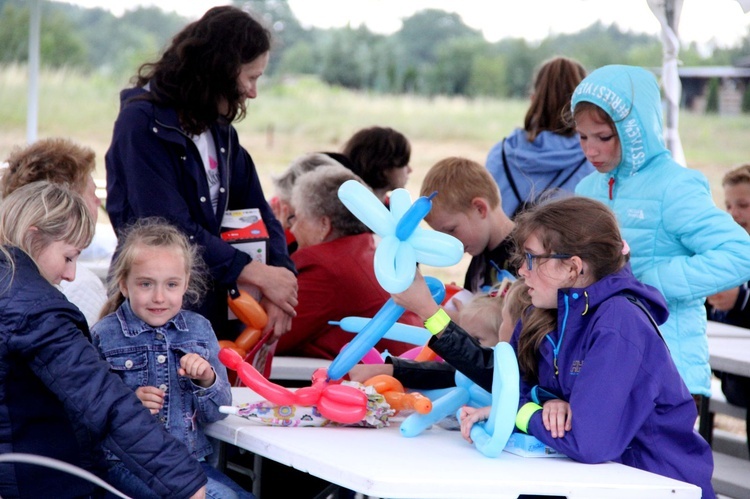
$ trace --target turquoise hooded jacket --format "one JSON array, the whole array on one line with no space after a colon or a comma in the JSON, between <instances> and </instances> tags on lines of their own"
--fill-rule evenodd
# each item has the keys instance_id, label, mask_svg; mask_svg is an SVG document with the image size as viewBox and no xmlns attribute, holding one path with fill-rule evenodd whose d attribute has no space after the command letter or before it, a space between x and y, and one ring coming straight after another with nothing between
<instances>
[{"instance_id":1,"label":"turquoise hooded jacket","mask_svg":"<svg viewBox=\"0 0 750 499\"><path fill-rule=\"evenodd\" d=\"M705 297L750 281L750 235L714 204L707 180L700 172L683 167L674 161L663 139L660 91L654 75L643 68L613 65L596 69L578 85L572 97L573 112L580 102L590 102L602 108L614 121L621 148L621 162L609 173L591 173L576 186L576 193L599 200L609 206L616 215L624 238L630 246L632 270L638 279L657 288L667 299L669 318L661 328L677 368L691 393L709 396L711 375L706 328Z\"/></svg>"}]
</instances>

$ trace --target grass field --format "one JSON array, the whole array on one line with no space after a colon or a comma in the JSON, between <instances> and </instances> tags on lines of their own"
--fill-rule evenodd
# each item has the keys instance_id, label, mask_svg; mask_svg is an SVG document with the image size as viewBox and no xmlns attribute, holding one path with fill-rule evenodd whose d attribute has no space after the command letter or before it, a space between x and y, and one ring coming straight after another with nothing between
<instances>
[{"instance_id":1,"label":"grass field","mask_svg":"<svg viewBox=\"0 0 750 499\"><path fill-rule=\"evenodd\" d=\"M278 82L267 80L261 83L258 99L250 103L246 119L237 124L241 142L254 158L267 195L271 195L271 176L284 169L292 159L306 152L339 150L347 138L359 128L373 125L390 126L404 133L412 143L412 174L407 187L414 197L418 194L420 183L427 169L439 159L453 155L464 156L482 163L492 145L522 123L527 101L453 98L426 98L410 96L389 96L354 92L325 86L313 78L297 78ZM119 105L119 90L129 85L126 81L117 82L105 77L59 70L42 72L39 95L39 137L64 136L91 147L96 151L98 162L97 175L104 178L103 158L108 146ZM716 203L723 205L720 182L723 174L736 165L750 161L750 115L735 116L699 115L682 111L680 118L680 133L689 167L702 171L709 178ZM14 146L24 144L26 139L27 83L26 69L18 66L0 67L0 160L4 159ZM460 282L468 259L454 268L425 270L441 278Z\"/></svg>"}]
</instances>

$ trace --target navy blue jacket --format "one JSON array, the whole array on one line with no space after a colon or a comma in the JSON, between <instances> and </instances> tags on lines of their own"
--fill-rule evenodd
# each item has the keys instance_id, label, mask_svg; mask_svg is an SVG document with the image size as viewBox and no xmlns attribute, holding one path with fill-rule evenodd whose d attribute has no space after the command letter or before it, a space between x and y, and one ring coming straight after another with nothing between
<instances>
[{"instance_id":1,"label":"navy blue jacket","mask_svg":"<svg viewBox=\"0 0 750 499\"><path fill-rule=\"evenodd\" d=\"M191 240L202 248L202 254L212 276L214 293L208 296L198 311L210 320L215 331L220 337L226 328L227 306L227 287L234 284L243 268L252 259L249 255L234 248L220 238L221 221L226 210L258 208L269 232L267 263L274 266L282 266L294 271L294 266L288 254L284 232L265 199L255 166L248 152L240 146L235 128L228 124L214 124L210 129L216 146L220 183L217 214L213 210L203 162L193 141L180 126L177 113L173 108L160 106L146 99L147 91L139 87L122 90L121 95L121 109L115 124L111 145L105 156L107 180L107 211L114 229L118 232L138 218L160 216L180 228Z\"/></svg>"},{"instance_id":2,"label":"navy blue jacket","mask_svg":"<svg viewBox=\"0 0 750 499\"><path fill-rule=\"evenodd\" d=\"M88 330L84 316L55 288L42 277L33 261L23 252L13 248L10 252L16 265L13 275L7 258L0 253L0 454L12 452L34 454L58 459L75 465L106 479L106 467L102 450L103 444L114 451L134 473L163 497L189 497L207 482L199 462L192 458L184 446L165 431L127 386L113 373L87 338ZM0 467L0 496L5 498L24 497L78 497L94 493L94 485L67 474L32 465L2 463Z\"/></svg>"}]
</instances>

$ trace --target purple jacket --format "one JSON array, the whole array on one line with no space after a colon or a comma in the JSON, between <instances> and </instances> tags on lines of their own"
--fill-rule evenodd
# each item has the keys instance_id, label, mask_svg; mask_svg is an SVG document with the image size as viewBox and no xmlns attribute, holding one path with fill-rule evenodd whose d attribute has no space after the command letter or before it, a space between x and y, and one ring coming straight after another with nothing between
<instances>
[{"instance_id":1,"label":"purple jacket","mask_svg":"<svg viewBox=\"0 0 750 499\"><path fill-rule=\"evenodd\" d=\"M542 424L542 411L537 411L529 421L528 432L551 447L578 461L589 463L613 461L697 485L702 488L704 498L714 497L711 481L713 461L710 447L694 429L697 413L694 401L678 372L664 342L644 311L629 301L626 295L636 297L648 310L657 323L663 323L668 315L664 298L657 290L636 280L628 266L620 271L606 277L586 288L560 290L558 297L558 330L548 334L542 342L538 356L538 386L571 404L573 429L561 438L553 438ZM533 400L531 386L522 379L520 405ZM517 345L519 331L517 328L511 343ZM560 374L555 374L555 356Z\"/></svg>"},{"instance_id":2,"label":"purple jacket","mask_svg":"<svg viewBox=\"0 0 750 499\"><path fill-rule=\"evenodd\" d=\"M295 270L287 251L284 233L265 198L254 163L245 149L240 146L236 130L230 125L217 123L210 128L215 142L221 180L217 213L213 211L204 167L198 151L190 137L181 129L175 109L157 105L143 98L148 92L139 87L121 91L121 109L114 127L112 142L105 156L107 179L107 211L114 229L119 233L126 225L141 217L160 216L179 227L191 240L202 248L202 255L210 271L214 291L199 311L211 321L215 332L220 336L226 326L227 307L226 303L227 287L235 283L244 266L250 262L250 256L225 242L219 237L224 210L258 208L269 232L267 264Z\"/></svg>"}]
</instances>

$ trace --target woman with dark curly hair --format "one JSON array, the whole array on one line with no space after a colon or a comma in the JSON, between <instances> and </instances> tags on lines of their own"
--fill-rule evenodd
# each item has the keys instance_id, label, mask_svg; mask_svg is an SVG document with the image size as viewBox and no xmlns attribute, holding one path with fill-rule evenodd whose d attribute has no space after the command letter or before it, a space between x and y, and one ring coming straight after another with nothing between
<instances>
[{"instance_id":1,"label":"woman with dark curly hair","mask_svg":"<svg viewBox=\"0 0 750 499\"><path fill-rule=\"evenodd\" d=\"M231 123L246 115L246 100L257 97L257 83L267 66L271 44L271 33L247 12L231 6L210 8L202 18L188 25L176 35L159 60L141 66L134 80L135 86L121 92L121 107L106 160L108 198L106 207L114 228L118 233L139 218L161 216L186 234L191 242L198 245L212 276L212 289L198 310L211 321L218 337L234 339L238 332L227 321L227 290L236 284L255 286L262 292L262 303L270 318L264 332L273 329L275 339L289 330L297 301L297 287L294 266L287 253L283 230L265 199L255 166L248 152L240 146L237 133ZM225 211L258 208L270 235L266 264L235 248L220 238L222 219Z\"/></svg>"},{"instance_id":2,"label":"woman with dark curly hair","mask_svg":"<svg viewBox=\"0 0 750 499\"><path fill-rule=\"evenodd\" d=\"M391 128L375 126L357 131L347 142L343 149L343 153L355 166L354 170L374 192L377 197L387 204L389 192L397 188L404 188L412 169L409 165L411 152L411 147L409 142L403 134Z\"/></svg>"}]
</instances>

